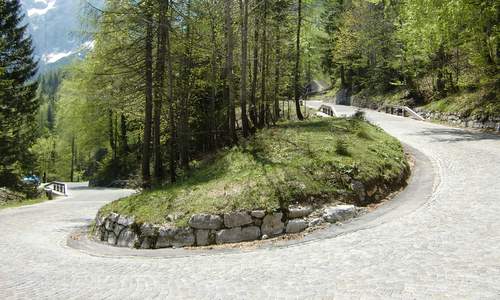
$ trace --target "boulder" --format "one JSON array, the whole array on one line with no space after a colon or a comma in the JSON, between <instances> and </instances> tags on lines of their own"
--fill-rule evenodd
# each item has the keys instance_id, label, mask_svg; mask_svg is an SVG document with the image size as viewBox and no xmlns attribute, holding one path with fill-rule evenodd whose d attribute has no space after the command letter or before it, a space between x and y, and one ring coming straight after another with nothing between
<instances>
[{"instance_id":1,"label":"boulder","mask_svg":"<svg viewBox=\"0 0 500 300\"><path fill-rule=\"evenodd\" d=\"M233 212L229 213L225 213L224 216L224 225L229 228L237 227L245 225L251 224L253 221L251 217L248 213L244 212Z\"/></svg>"},{"instance_id":2,"label":"boulder","mask_svg":"<svg viewBox=\"0 0 500 300\"><path fill-rule=\"evenodd\" d=\"M159 229L158 233L158 237L156 243L156 248L178 247L191 246L195 244L195 237L193 231L193 229L189 228L179 228L171 226L164 226Z\"/></svg>"},{"instance_id":3,"label":"boulder","mask_svg":"<svg viewBox=\"0 0 500 300\"><path fill-rule=\"evenodd\" d=\"M122 216L120 215L116 222L116 223L121 225L127 227L131 225L135 222L135 218L133 217Z\"/></svg>"},{"instance_id":4,"label":"boulder","mask_svg":"<svg viewBox=\"0 0 500 300\"><path fill-rule=\"evenodd\" d=\"M117 238L113 232L108 232L107 237L107 243L111 245L116 245L117 242Z\"/></svg>"},{"instance_id":5,"label":"boulder","mask_svg":"<svg viewBox=\"0 0 500 300\"><path fill-rule=\"evenodd\" d=\"M332 223L338 222L341 221L345 221L347 220L355 217L357 212L356 207L353 205L338 205L333 207L325 208L323 215L323 217L327 222Z\"/></svg>"},{"instance_id":6,"label":"boulder","mask_svg":"<svg viewBox=\"0 0 500 300\"><path fill-rule=\"evenodd\" d=\"M264 234L270 236L275 236L280 234L283 233L284 227L284 223L280 220L282 220L283 214L281 213L276 213L274 214L270 214L265 216L262 223L261 228L262 234Z\"/></svg>"},{"instance_id":7,"label":"boulder","mask_svg":"<svg viewBox=\"0 0 500 300\"><path fill-rule=\"evenodd\" d=\"M250 226L242 228L240 227L236 227L229 229L223 229L216 232L216 244L233 243L245 241L250 241L259 239L261 231L259 227L255 226Z\"/></svg>"},{"instance_id":8,"label":"boulder","mask_svg":"<svg viewBox=\"0 0 500 300\"><path fill-rule=\"evenodd\" d=\"M294 219L289 221L288 222L286 228L286 233L296 233L300 232L304 230L308 227L308 223L305 220L301 219Z\"/></svg>"},{"instance_id":9,"label":"boulder","mask_svg":"<svg viewBox=\"0 0 500 300\"><path fill-rule=\"evenodd\" d=\"M154 225L145 223L145 224L141 225L140 230L140 237L141 243L140 248L145 249L151 249L155 247L157 237L158 233L157 229Z\"/></svg>"},{"instance_id":10,"label":"boulder","mask_svg":"<svg viewBox=\"0 0 500 300\"><path fill-rule=\"evenodd\" d=\"M262 219L256 218L253 220L253 224L256 226L259 226L259 228L262 224Z\"/></svg>"},{"instance_id":11,"label":"boulder","mask_svg":"<svg viewBox=\"0 0 500 300\"><path fill-rule=\"evenodd\" d=\"M216 215L204 214L196 214L192 216L191 217L189 221L189 226L190 226L196 229L215 229L213 230L219 229L223 227L223 220L220 216Z\"/></svg>"},{"instance_id":12,"label":"boulder","mask_svg":"<svg viewBox=\"0 0 500 300\"><path fill-rule=\"evenodd\" d=\"M114 227L115 223L115 222L108 218L104 223L104 228L108 231L112 231Z\"/></svg>"},{"instance_id":13,"label":"boulder","mask_svg":"<svg viewBox=\"0 0 500 300\"><path fill-rule=\"evenodd\" d=\"M288 215L287 213L289 219L302 218L307 216L312 213L313 210L312 207L291 207L293 208L289 208Z\"/></svg>"},{"instance_id":14,"label":"boulder","mask_svg":"<svg viewBox=\"0 0 500 300\"><path fill-rule=\"evenodd\" d=\"M209 238L210 234L210 230L205 230L199 229L201 230L195 230L195 235L196 245L199 246L205 246L210 244L210 240Z\"/></svg>"},{"instance_id":15,"label":"boulder","mask_svg":"<svg viewBox=\"0 0 500 300\"><path fill-rule=\"evenodd\" d=\"M351 184L351 189L357 194L360 201L364 201L365 199L365 194L366 194L364 185L362 182L358 181L353 181Z\"/></svg>"},{"instance_id":16,"label":"boulder","mask_svg":"<svg viewBox=\"0 0 500 300\"><path fill-rule=\"evenodd\" d=\"M151 224L145 223L143 224L142 224L140 228L140 232L142 237L151 237L155 236L157 232L157 228L153 225Z\"/></svg>"},{"instance_id":17,"label":"boulder","mask_svg":"<svg viewBox=\"0 0 500 300\"><path fill-rule=\"evenodd\" d=\"M125 227L116 223L115 222L113 229L114 234L118 237Z\"/></svg>"},{"instance_id":18,"label":"boulder","mask_svg":"<svg viewBox=\"0 0 500 300\"><path fill-rule=\"evenodd\" d=\"M119 215L115 213L111 213L107 218L109 220L113 222L116 222L118 220L119 216Z\"/></svg>"},{"instance_id":19,"label":"boulder","mask_svg":"<svg viewBox=\"0 0 500 300\"><path fill-rule=\"evenodd\" d=\"M137 242L138 242L138 238L135 232L130 229L127 229L122 231L117 240L117 246L122 247L126 247L133 248L135 247Z\"/></svg>"},{"instance_id":20,"label":"boulder","mask_svg":"<svg viewBox=\"0 0 500 300\"><path fill-rule=\"evenodd\" d=\"M264 210L256 210L251 212L251 216L257 218L261 219L265 217L266 213Z\"/></svg>"},{"instance_id":21,"label":"boulder","mask_svg":"<svg viewBox=\"0 0 500 300\"><path fill-rule=\"evenodd\" d=\"M323 218L315 218L309 221L309 227L317 226L322 224L324 222Z\"/></svg>"},{"instance_id":22,"label":"boulder","mask_svg":"<svg viewBox=\"0 0 500 300\"><path fill-rule=\"evenodd\" d=\"M143 249L153 249L155 245L155 238L151 237L147 237L143 238L141 243L140 244L140 248Z\"/></svg>"}]
</instances>

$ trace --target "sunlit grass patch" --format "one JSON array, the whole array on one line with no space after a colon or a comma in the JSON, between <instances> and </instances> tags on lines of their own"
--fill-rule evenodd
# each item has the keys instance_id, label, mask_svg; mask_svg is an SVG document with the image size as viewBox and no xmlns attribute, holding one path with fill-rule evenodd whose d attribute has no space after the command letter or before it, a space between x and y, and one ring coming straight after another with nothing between
<instances>
[{"instance_id":1,"label":"sunlit grass patch","mask_svg":"<svg viewBox=\"0 0 500 300\"><path fill-rule=\"evenodd\" d=\"M381 181L396 178L408 167L401 144L379 128L359 118L317 118L301 122L293 121L281 122L276 126L257 133L252 139L243 141L237 146L222 151L197 165L181 182L167 187L138 194L110 203L101 209L101 215L112 212L136 216L137 222L163 223L173 218L178 225L186 225L188 219L192 214L201 212L216 213L249 209L263 209L270 211L295 203L319 204L338 200L347 202L355 196L349 184L353 180L368 182Z\"/></svg>"}]
</instances>

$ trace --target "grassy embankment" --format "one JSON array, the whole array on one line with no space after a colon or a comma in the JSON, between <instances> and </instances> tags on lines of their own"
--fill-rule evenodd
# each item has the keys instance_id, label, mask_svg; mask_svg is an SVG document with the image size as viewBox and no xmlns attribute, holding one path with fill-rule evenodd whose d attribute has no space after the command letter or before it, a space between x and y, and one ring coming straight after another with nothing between
<instances>
[{"instance_id":1,"label":"grassy embankment","mask_svg":"<svg viewBox=\"0 0 500 300\"><path fill-rule=\"evenodd\" d=\"M482 117L484 118L500 116L500 100L495 92L493 88L479 88L475 90L464 90L450 95L442 99L433 100L422 106L426 110L432 112L436 112L459 115L463 117ZM406 91L398 91L396 92L380 95L373 95L361 93L354 96L358 98L358 105L369 106L375 105L379 107L385 105L404 105L415 106L411 99L405 98ZM323 100L334 97L334 92L331 92L323 96Z\"/></svg>"},{"instance_id":2,"label":"grassy embankment","mask_svg":"<svg viewBox=\"0 0 500 300\"><path fill-rule=\"evenodd\" d=\"M175 222L178 226L184 226L192 214L201 212L218 213L243 209L264 209L269 211L295 203L303 203L318 204L337 201L354 202L355 195L350 186L352 179L368 183L388 181L399 177L408 167L401 144L379 128L362 120L341 118L335 119L315 119L302 122L292 121L283 122L272 128L263 130L250 140L242 143L237 147L221 151L209 159L196 164L183 181L168 187L138 194L108 204L99 211L103 215L113 212L136 217L136 221L161 224L166 222L166 215L176 215Z\"/></svg>"},{"instance_id":3,"label":"grassy embankment","mask_svg":"<svg viewBox=\"0 0 500 300\"><path fill-rule=\"evenodd\" d=\"M498 97L498 87L491 83L487 84L483 84L478 87L474 88L461 87L459 92L451 93L447 97L440 99L429 99L427 104L421 106L427 111L461 115L463 117L480 117L484 118L500 116L500 100ZM366 107L389 105L402 105L415 106L413 100L406 97L408 92L402 89L390 93L380 94L375 94L368 91L363 91L355 95L357 104ZM334 99L339 88L337 87L328 91L324 94L313 97L315 100L330 101Z\"/></svg>"},{"instance_id":4,"label":"grassy embankment","mask_svg":"<svg viewBox=\"0 0 500 300\"><path fill-rule=\"evenodd\" d=\"M11 208L25 206L32 205L44 202L48 200L44 193L43 195L37 198L33 199L25 199L18 201L0 202L0 210L7 208Z\"/></svg>"},{"instance_id":5,"label":"grassy embankment","mask_svg":"<svg viewBox=\"0 0 500 300\"><path fill-rule=\"evenodd\" d=\"M495 117L500 116L500 99L498 99L495 93L488 93L482 90L476 91L468 91L453 95L437 101L431 102L424 107L426 110L435 112L448 113L454 113L466 117L472 117L476 116L483 117Z\"/></svg>"}]
</instances>

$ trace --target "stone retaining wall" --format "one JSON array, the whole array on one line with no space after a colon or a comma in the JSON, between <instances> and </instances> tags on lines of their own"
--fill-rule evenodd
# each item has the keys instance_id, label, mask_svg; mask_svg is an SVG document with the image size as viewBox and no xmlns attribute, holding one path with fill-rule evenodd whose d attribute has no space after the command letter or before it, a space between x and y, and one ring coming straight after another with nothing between
<instances>
[{"instance_id":1,"label":"stone retaining wall","mask_svg":"<svg viewBox=\"0 0 500 300\"><path fill-rule=\"evenodd\" d=\"M14 202L20 202L26 198L23 194L16 192L10 190L6 188L0 188L0 205L2 205Z\"/></svg>"},{"instance_id":2,"label":"stone retaining wall","mask_svg":"<svg viewBox=\"0 0 500 300\"><path fill-rule=\"evenodd\" d=\"M485 129L500 132L500 116L493 117L489 116L463 116L457 113L452 113L432 112L427 110L422 107L411 108L426 120L435 120L448 123L457 126L467 128ZM361 97L357 95L352 95L352 106L377 110L384 105L366 97Z\"/></svg>"},{"instance_id":3,"label":"stone retaining wall","mask_svg":"<svg viewBox=\"0 0 500 300\"><path fill-rule=\"evenodd\" d=\"M464 117L457 113L450 113L434 112L428 111L422 107L418 107L413 110L427 120L435 120L448 123L457 126L467 128L485 129L500 132L500 116L493 117L489 116L472 116ZM380 104L368 98L352 96L352 105L354 106L376 110L380 109Z\"/></svg>"},{"instance_id":4,"label":"stone retaining wall","mask_svg":"<svg viewBox=\"0 0 500 300\"><path fill-rule=\"evenodd\" d=\"M125 216L114 213L104 216L97 215L95 222L94 235L97 240L116 246L133 248L152 249L173 247L202 246L217 244L233 243L265 239L285 234L290 234L302 232L308 228L320 225L325 222L330 223L342 222L355 217L366 211L366 208L345 204L333 206L292 206L283 211L268 212L260 210L241 211L217 214L196 214L191 216L187 228L179 228L171 224L175 217L167 216L165 225L137 223L133 217ZM355 196L353 203L362 206L382 200L390 193L404 186L410 173L406 167L397 177L390 180L382 179L376 183L366 184L359 181L352 181L350 187Z\"/></svg>"},{"instance_id":5,"label":"stone retaining wall","mask_svg":"<svg viewBox=\"0 0 500 300\"><path fill-rule=\"evenodd\" d=\"M431 120L436 120L446 122L451 124L457 126L468 128L485 129L499 131L500 133L500 116L496 117L483 117L479 116L469 117L464 117L458 114L453 113L431 112L426 110L422 108L417 108L414 110L426 119Z\"/></svg>"},{"instance_id":6,"label":"stone retaining wall","mask_svg":"<svg viewBox=\"0 0 500 300\"><path fill-rule=\"evenodd\" d=\"M363 213L367 209L349 205L338 205L316 209L309 207L292 207L285 213L279 211L268 213L262 210L242 211L217 215L213 214L196 214L190 217L188 228L180 228L170 225L138 224L133 217L123 216L113 213L107 216L96 218L96 225L94 233L96 239L115 246L148 249L194 246L205 246L215 244L233 243L265 239L285 234L299 233L310 227L318 226L325 222L333 223L346 221Z\"/></svg>"}]
</instances>

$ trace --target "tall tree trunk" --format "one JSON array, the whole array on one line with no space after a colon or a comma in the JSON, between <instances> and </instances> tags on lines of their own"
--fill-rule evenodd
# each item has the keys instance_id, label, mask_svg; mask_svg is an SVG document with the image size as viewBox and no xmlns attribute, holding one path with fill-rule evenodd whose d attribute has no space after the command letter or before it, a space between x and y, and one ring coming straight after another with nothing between
<instances>
[{"instance_id":1,"label":"tall tree trunk","mask_svg":"<svg viewBox=\"0 0 500 300\"><path fill-rule=\"evenodd\" d=\"M74 174L76 155L75 137L74 135L72 138L71 150L72 148L71 157L71 167L70 178L70 182L74 182Z\"/></svg>"},{"instance_id":2,"label":"tall tree trunk","mask_svg":"<svg viewBox=\"0 0 500 300\"><path fill-rule=\"evenodd\" d=\"M267 69L267 4L267 0L262 0L264 5L263 10L263 27L262 25L263 31L262 41L261 77L261 102L259 107L260 115L260 120L259 124L261 128L266 125L267 119L266 115L267 97L266 91Z\"/></svg>"},{"instance_id":3,"label":"tall tree trunk","mask_svg":"<svg viewBox=\"0 0 500 300\"><path fill-rule=\"evenodd\" d=\"M120 141L121 155L125 155L128 154L129 151L127 133L127 123L125 115L122 112L120 119Z\"/></svg>"},{"instance_id":4,"label":"tall tree trunk","mask_svg":"<svg viewBox=\"0 0 500 300\"><path fill-rule=\"evenodd\" d=\"M171 21L172 15L171 17L170 1L167 0L167 6L169 9L169 16L167 19L167 29L165 33L167 52L167 62L168 84L168 101L169 107L168 111L169 117L169 129L170 137L169 142L170 150L169 161L170 181L175 184L176 180L177 154L176 148L177 140L175 117L175 105L173 84L174 84L173 72L172 53L170 38Z\"/></svg>"},{"instance_id":5,"label":"tall tree trunk","mask_svg":"<svg viewBox=\"0 0 500 300\"><path fill-rule=\"evenodd\" d=\"M167 30L166 25L166 13L168 8L165 0L158 0L159 4L158 26L157 54L155 76L155 94L153 114L153 152L154 160L153 173L155 182L160 183L164 175L163 170L161 143L161 120L163 100L166 51L166 34Z\"/></svg>"},{"instance_id":6,"label":"tall tree trunk","mask_svg":"<svg viewBox=\"0 0 500 300\"><path fill-rule=\"evenodd\" d=\"M109 142L111 150L112 158L113 160L116 159L116 145L114 135L113 116L113 111L110 109L108 109L108 134Z\"/></svg>"},{"instance_id":7,"label":"tall tree trunk","mask_svg":"<svg viewBox=\"0 0 500 300\"><path fill-rule=\"evenodd\" d=\"M281 61L281 40L280 31L280 27L279 23L277 27L276 25L276 46L275 44L276 51L275 56L276 54L275 73L274 96L274 106L273 119L275 123L280 117L279 94L280 86L280 82L281 76L280 71L281 65L280 67Z\"/></svg>"},{"instance_id":8,"label":"tall tree trunk","mask_svg":"<svg viewBox=\"0 0 500 300\"><path fill-rule=\"evenodd\" d=\"M342 90L344 88L347 88L347 86L345 74L345 69L344 65L341 65L340 68L340 72L341 86Z\"/></svg>"},{"instance_id":9,"label":"tall tree trunk","mask_svg":"<svg viewBox=\"0 0 500 300\"><path fill-rule=\"evenodd\" d=\"M297 118L302 121L304 118L301 112L300 103L300 60L301 54L300 43L300 39L302 20L302 0L298 0L298 14L297 23L296 46L296 56L295 60L294 83L294 96Z\"/></svg>"},{"instance_id":10,"label":"tall tree trunk","mask_svg":"<svg viewBox=\"0 0 500 300\"><path fill-rule=\"evenodd\" d=\"M143 143L142 172L143 188L151 188L150 162L151 133L153 90L152 66L153 62L152 53L153 49L152 42L153 38L152 21L152 17L148 14L146 17L145 57L145 107L144 124Z\"/></svg>"},{"instance_id":11,"label":"tall tree trunk","mask_svg":"<svg viewBox=\"0 0 500 300\"><path fill-rule=\"evenodd\" d=\"M189 168L189 141L190 137L188 119L188 108L191 96L192 84L192 50L194 47L192 43L191 24L191 0L188 0L187 4L186 23L186 35L185 42L186 46L184 52L183 75L185 86L181 104L180 107L180 121L178 133L179 137L179 152L180 164L182 168L187 169Z\"/></svg>"},{"instance_id":12,"label":"tall tree trunk","mask_svg":"<svg viewBox=\"0 0 500 300\"><path fill-rule=\"evenodd\" d=\"M241 107L242 129L244 138L249 136L249 121L247 115L247 77L248 43L248 0L240 0L240 8L242 20L241 27L241 76L240 87Z\"/></svg>"},{"instance_id":13,"label":"tall tree trunk","mask_svg":"<svg viewBox=\"0 0 500 300\"><path fill-rule=\"evenodd\" d=\"M237 140L235 124L236 124L235 116L234 95L233 68L233 55L234 45L233 41L232 14L232 0L225 0L224 10L225 12L226 45L226 57L225 76L227 92L228 117L229 127L229 137L232 143L235 143Z\"/></svg>"},{"instance_id":14,"label":"tall tree trunk","mask_svg":"<svg viewBox=\"0 0 500 300\"><path fill-rule=\"evenodd\" d=\"M256 13L255 17L254 32L253 55L252 79L251 86L251 93L250 114L250 118L252 122L254 127L258 127L257 106L256 94L258 73L258 67L259 45L258 46L259 38L259 17Z\"/></svg>"},{"instance_id":15,"label":"tall tree trunk","mask_svg":"<svg viewBox=\"0 0 500 300\"><path fill-rule=\"evenodd\" d=\"M211 14L211 20L210 24L211 28L211 44L212 46L210 62L210 70L211 92L211 96L210 100L208 116L209 130L209 149L213 150L216 145L216 135L217 137L216 128L216 121L215 106L217 95L217 71L216 67L217 63L216 33L216 28L215 17Z\"/></svg>"}]
</instances>

